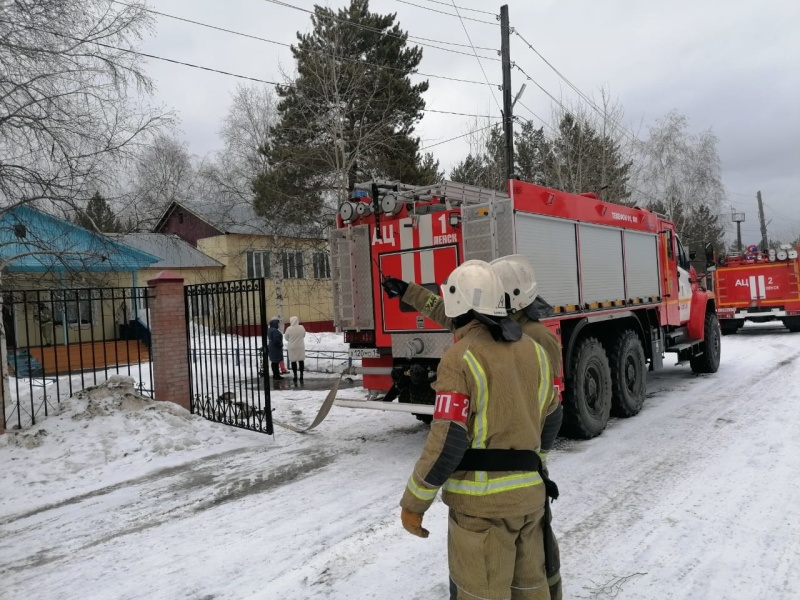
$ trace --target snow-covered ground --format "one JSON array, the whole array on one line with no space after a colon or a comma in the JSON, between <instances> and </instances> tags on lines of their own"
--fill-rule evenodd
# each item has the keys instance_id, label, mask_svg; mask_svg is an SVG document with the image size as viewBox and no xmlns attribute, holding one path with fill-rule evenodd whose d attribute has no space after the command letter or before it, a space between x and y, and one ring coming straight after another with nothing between
<instances>
[{"instance_id":1,"label":"snow-covered ground","mask_svg":"<svg viewBox=\"0 0 800 600\"><path fill-rule=\"evenodd\" d=\"M279 429L273 437L211 423L170 405L137 400L112 391L98 390L64 402L60 414L46 419L28 431L0 436L0 594L3 599L386 599L447 599L446 507L438 500L424 519L432 537L424 540L408 535L399 524L398 500L426 435L426 427L407 414L333 408L327 420L310 434L301 435ZM613 421L601 436L588 442L560 440L549 467L562 492L554 505L555 527L560 540L566 599L792 599L800 597L800 489L794 477L800 470L800 389L800 334L790 334L779 326L747 326L737 335L723 338L723 365L715 376L693 376L687 367L670 367L650 377L649 397L641 414L631 419ZM272 393L275 419L306 425L314 416L326 393L287 389Z\"/></svg>"}]
</instances>

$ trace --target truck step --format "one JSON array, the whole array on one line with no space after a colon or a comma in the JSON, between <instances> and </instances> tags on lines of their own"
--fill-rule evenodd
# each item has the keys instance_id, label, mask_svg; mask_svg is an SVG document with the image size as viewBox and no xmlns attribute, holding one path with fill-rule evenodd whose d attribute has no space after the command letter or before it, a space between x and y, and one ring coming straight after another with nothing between
<instances>
[{"instance_id":1,"label":"truck step","mask_svg":"<svg viewBox=\"0 0 800 600\"><path fill-rule=\"evenodd\" d=\"M691 348L691 347L695 346L697 342L687 342L679 344L673 346L667 347L665 350L668 352L679 352L685 349Z\"/></svg>"}]
</instances>

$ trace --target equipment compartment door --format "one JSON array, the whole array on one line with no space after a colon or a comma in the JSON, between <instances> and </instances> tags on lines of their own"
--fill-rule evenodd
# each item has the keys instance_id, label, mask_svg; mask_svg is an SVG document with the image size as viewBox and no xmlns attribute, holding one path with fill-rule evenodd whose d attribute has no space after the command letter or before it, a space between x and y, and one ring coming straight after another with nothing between
<instances>
[{"instance_id":1,"label":"equipment compartment door","mask_svg":"<svg viewBox=\"0 0 800 600\"><path fill-rule=\"evenodd\" d=\"M379 258L380 273L385 277L391 276L412 281L427 288L435 294L440 295L439 286L458 265L458 250L456 244L422 250L413 250L382 254ZM401 302L398 298L389 298L384 293L381 296L384 332L433 331L444 331L441 326L426 318L410 306Z\"/></svg>"}]
</instances>

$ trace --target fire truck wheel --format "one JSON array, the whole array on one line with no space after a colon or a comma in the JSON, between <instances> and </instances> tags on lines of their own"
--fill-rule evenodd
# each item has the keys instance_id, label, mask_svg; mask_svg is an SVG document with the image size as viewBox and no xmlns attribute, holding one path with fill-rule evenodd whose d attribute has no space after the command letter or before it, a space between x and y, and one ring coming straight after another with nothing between
<instances>
[{"instance_id":1,"label":"fire truck wheel","mask_svg":"<svg viewBox=\"0 0 800 600\"><path fill-rule=\"evenodd\" d=\"M704 334L704 341L701 346L702 350L702 354L691 358L690 363L691 368L694 373L713 373L717 372L719 366L721 353L721 335L720 326L715 313L710 312L705 315Z\"/></svg>"},{"instance_id":2,"label":"fire truck wheel","mask_svg":"<svg viewBox=\"0 0 800 600\"><path fill-rule=\"evenodd\" d=\"M646 397L646 360L644 350L641 342L635 330L624 330L614 341L610 349L610 361L612 388L612 415L620 417L632 417L640 411Z\"/></svg>"},{"instance_id":3,"label":"fire truck wheel","mask_svg":"<svg viewBox=\"0 0 800 600\"><path fill-rule=\"evenodd\" d=\"M565 432L569 435L583 439L589 439L598 435L605 429L610 415L612 394L611 373L606 352L597 338L588 337L578 343L573 355L572 364L572 376L573 384L567 388L564 403L566 411Z\"/></svg>"},{"instance_id":4,"label":"fire truck wheel","mask_svg":"<svg viewBox=\"0 0 800 600\"><path fill-rule=\"evenodd\" d=\"M724 320L720 322L720 326L722 335L726 335L735 334L741 328L743 324L743 320Z\"/></svg>"},{"instance_id":5,"label":"fire truck wheel","mask_svg":"<svg viewBox=\"0 0 800 600\"><path fill-rule=\"evenodd\" d=\"M786 328L791 332L800 332L800 318L796 317L792 318L787 318L783 319L783 323Z\"/></svg>"}]
</instances>

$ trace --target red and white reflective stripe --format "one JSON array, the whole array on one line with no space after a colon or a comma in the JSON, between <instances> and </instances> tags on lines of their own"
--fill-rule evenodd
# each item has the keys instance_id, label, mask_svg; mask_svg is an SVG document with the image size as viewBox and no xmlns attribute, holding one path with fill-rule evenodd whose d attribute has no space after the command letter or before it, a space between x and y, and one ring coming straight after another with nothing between
<instances>
[{"instance_id":1,"label":"red and white reflective stripe","mask_svg":"<svg viewBox=\"0 0 800 600\"><path fill-rule=\"evenodd\" d=\"M434 254L432 250L420 252L420 281L423 283L436 283L434 271ZM428 247L433 245L433 224L432 215L424 215L420 217L419 226L419 247Z\"/></svg>"},{"instance_id":2,"label":"red and white reflective stripe","mask_svg":"<svg viewBox=\"0 0 800 600\"><path fill-rule=\"evenodd\" d=\"M751 298L752 300L759 299L766 299L766 293L765 276L759 275L758 277L754 276L749 276L749 286Z\"/></svg>"},{"instance_id":3,"label":"red and white reflective stripe","mask_svg":"<svg viewBox=\"0 0 800 600\"><path fill-rule=\"evenodd\" d=\"M399 220L398 224L399 228L400 246L401 250L414 249L414 229L412 219L407 217ZM406 253L401 255L401 264L402 274L401 278L406 281L417 281L415 274L414 253Z\"/></svg>"},{"instance_id":4,"label":"red and white reflective stripe","mask_svg":"<svg viewBox=\"0 0 800 600\"><path fill-rule=\"evenodd\" d=\"M450 420L466 424L469 416L469 396L455 392L439 392L436 396L433 419L441 419Z\"/></svg>"}]
</instances>

